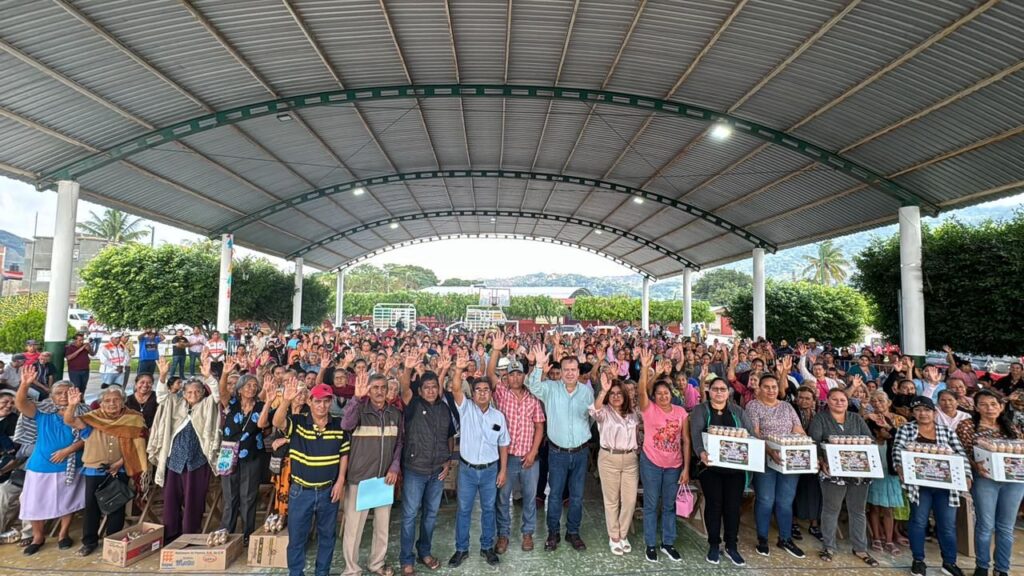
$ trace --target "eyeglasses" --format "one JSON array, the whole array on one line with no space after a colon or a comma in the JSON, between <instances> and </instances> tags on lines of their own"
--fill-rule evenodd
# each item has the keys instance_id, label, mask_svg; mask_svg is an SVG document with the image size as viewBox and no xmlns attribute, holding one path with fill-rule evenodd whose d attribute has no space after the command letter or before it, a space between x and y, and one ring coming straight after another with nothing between
<instances>
[{"instance_id":1,"label":"eyeglasses","mask_svg":"<svg viewBox=\"0 0 1024 576\"><path fill-rule=\"evenodd\" d=\"M712 392L722 393L723 392L728 392L728 388L720 387L713 387L709 389Z\"/></svg>"},{"instance_id":2,"label":"eyeglasses","mask_svg":"<svg viewBox=\"0 0 1024 576\"><path fill-rule=\"evenodd\" d=\"M623 394L620 392L611 392L607 395L610 397L614 397L617 396L621 397Z\"/></svg>"},{"instance_id":3,"label":"eyeglasses","mask_svg":"<svg viewBox=\"0 0 1024 576\"><path fill-rule=\"evenodd\" d=\"M478 389L474 389L474 393L481 394L488 394L491 392L489 388L480 388Z\"/></svg>"}]
</instances>

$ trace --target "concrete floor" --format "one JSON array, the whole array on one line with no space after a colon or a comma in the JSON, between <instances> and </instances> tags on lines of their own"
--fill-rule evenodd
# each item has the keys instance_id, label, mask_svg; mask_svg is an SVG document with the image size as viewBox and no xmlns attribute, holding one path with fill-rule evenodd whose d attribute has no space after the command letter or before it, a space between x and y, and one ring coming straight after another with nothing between
<instances>
[{"instance_id":1,"label":"concrete floor","mask_svg":"<svg viewBox=\"0 0 1024 576\"><path fill-rule=\"evenodd\" d=\"M436 574L498 574L510 571L532 575L585 574L589 576L670 573L704 574L737 573L742 570L760 574L795 576L823 575L828 572L841 576L865 576L869 574L909 574L910 556L908 549L896 558L884 553L875 554L882 566L872 571L850 553L840 553L832 564L827 564L817 559L818 541L807 535L800 544L809 557L798 561L773 546L771 556L767 558L756 555L752 513L747 513L742 524L740 550L747 560L746 568L736 568L723 557L721 565L713 566L705 563L706 541L692 521L680 520L677 547L683 557L683 563L674 563L663 557L657 564L646 562L643 556L642 521L634 522L633 552L623 557L613 556L608 548L598 484L590 480L587 487L581 533L589 548L584 552L576 552L563 542L557 552L549 553L542 550L546 530L542 526L535 537L536 549L530 553L520 552L518 536L514 536L508 553L502 556L500 565L495 568L489 567L479 555L479 531L476 525L472 528L470 558L459 568L451 571L446 563L454 550L455 502L442 504L434 539L434 555L444 562ZM77 526L71 530L76 546L70 551L58 551L54 538L35 556L27 559L16 545L0 545L0 574L145 574L158 572L158 553L125 569L103 563L99 552L86 560L73 555L79 544L80 530ZM398 537L400 533L400 512L392 513L388 559L398 573ZM284 570L247 568L244 554L222 574L282 574ZM932 576L940 574L937 544L929 543L927 553ZM1014 553L1012 572L1024 572L1024 554L1018 546ZM331 574L340 574L345 567L339 546L335 553ZM974 569L974 559L961 557L958 565L969 575ZM309 547L306 574L312 576L314 547ZM366 526L363 558L367 556L372 526ZM517 532L518 508L514 516L513 533ZM430 573L425 567L418 566L418 574ZM840 543L840 551L848 551L848 543Z\"/></svg>"}]
</instances>

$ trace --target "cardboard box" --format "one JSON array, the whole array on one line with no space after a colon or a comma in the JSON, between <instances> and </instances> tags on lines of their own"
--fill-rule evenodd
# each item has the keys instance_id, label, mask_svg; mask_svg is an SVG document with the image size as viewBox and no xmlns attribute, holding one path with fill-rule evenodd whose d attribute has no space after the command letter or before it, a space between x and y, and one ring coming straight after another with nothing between
<instances>
[{"instance_id":1,"label":"cardboard box","mask_svg":"<svg viewBox=\"0 0 1024 576\"><path fill-rule=\"evenodd\" d=\"M287 548L289 539L287 529L277 533L269 533L262 528L256 532L250 535L250 539L247 558L247 564L251 567L287 568Z\"/></svg>"},{"instance_id":2,"label":"cardboard box","mask_svg":"<svg viewBox=\"0 0 1024 576\"><path fill-rule=\"evenodd\" d=\"M969 492L963 492L961 499L961 506L957 508L957 519L956 523L957 535L958 553L963 556L974 557L976 551L974 534L976 518L975 511L975 507L971 496Z\"/></svg>"},{"instance_id":3,"label":"cardboard box","mask_svg":"<svg viewBox=\"0 0 1024 576\"><path fill-rule=\"evenodd\" d=\"M901 462L904 480L906 484L962 491L967 491L967 482L966 461L962 456L955 454L950 455L908 451L904 450L901 454Z\"/></svg>"},{"instance_id":4,"label":"cardboard box","mask_svg":"<svg viewBox=\"0 0 1024 576\"><path fill-rule=\"evenodd\" d=\"M1024 456L1017 454L1012 454L1000 452L992 452L975 445L974 450L975 460L987 469L992 480L1002 482L1009 482L1024 483Z\"/></svg>"},{"instance_id":5,"label":"cardboard box","mask_svg":"<svg viewBox=\"0 0 1024 576\"><path fill-rule=\"evenodd\" d=\"M105 537L103 543L103 560L108 563L123 567L130 565L153 554L163 546L164 529L163 525L152 523L144 522ZM141 532L141 536L128 542L122 541L131 532Z\"/></svg>"},{"instance_id":6,"label":"cardboard box","mask_svg":"<svg viewBox=\"0 0 1024 576\"><path fill-rule=\"evenodd\" d=\"M882 478L884 473L883 464L878 446L874 444L831 444L827 443L821 445L825 448L830 475L834 477L863 478Z\"/></svg>"},{"instance_id":7,"label":"cardboard box","mask_svg":"<svg viewBox=\"0 0 1024 576\"><path fill-rule=\"evenodd\" d=\"M162 549L160 556L160 570L176 572L210 572L226 570L231 564L243 551L243 534L231 534L225 544L217 546L207 546L207 534L185 534Z\"/></svg>"},{"instance_id":8,"label":"cardboard box","mask_svg":"<svg viewBox=\"0 0 1024 576\"><path fill-rule=\"evenodd\" d=\"M728 468L756 472L764 472L765 458L765 441L751 437L742 438L736 437L713 435L703 432L703 439L709 462L713 467Z\"/></svg>"},{"instance_id":9,"label":"cardboard box","mask_svg":"<svg viewBox=\"0 0 1024 576\"><path fill-rule=\"evenodd\" d=\"M796 445L780 445L773 442L767 442L766 446L781 453L782 464L778 464L770 457L766 455L765 460L766 465L770 468L784 474L810 474L818 472L817 449L816 444Z\"/></svg>"}]
</instances>

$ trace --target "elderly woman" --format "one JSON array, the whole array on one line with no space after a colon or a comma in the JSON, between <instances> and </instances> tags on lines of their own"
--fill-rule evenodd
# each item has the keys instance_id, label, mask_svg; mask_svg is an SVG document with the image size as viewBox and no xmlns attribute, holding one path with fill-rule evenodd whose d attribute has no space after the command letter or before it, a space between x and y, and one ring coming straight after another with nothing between
<instances>
[{"instance_id":1,"label":"elderly woman","mask_svg":"<svg viewBox=\"0 0 1024 576\"><path fill-rule=\"evenodd\" d=\"M960 409L959 397L956 393L948 389L938 392L937 408L939 409L935 412L935 418L938 423L950 429L955 431L960 423L971 418L969 413Z\"/></svg>"},{"instance_id":2,"label":"elderly woman","mask_svg":"<svg viewBox=\"0 0 1024 576\"><path fill-rule=\"evenodd\" d=\"M211 465L216 462L221 440L219 417L219 383L211 376L210 359L204 354L201 371L206 380L192 379L185 382L180 391L168 390L166 381L169 365L165 358L158 361L160 376L156 389L157 400L159 405L149 441L148 452L150 462L156 464L155 483L164 488L164 501L163 518L165 541L169 543L182 534L199 532L205 508L205 501L212 473ZM205 395L208 387L211 394Z\"/></svg>"},{"instance_id":3,"label":"elderly woman","mask_svg":"<svg viewBox=\"0 0 1024 576\"><path fill-rule=\"evenodd\" d=\"M826 455L822 446L838 436L870 436L871 432L864 420L858 414L848 411L848 398L845 391L837 387L827 391L827 409L818 413L811 422L809 434L819 446L819 465L821 472L820 479L823 503L821 516L823 544L819 557L826 562L833 561L836 550L836 533L839 516L845 502L849 517L849 534L854 554L873 569L879 564L868 552L865 508L870 479L833 476L830 472Z\"/></svg>"},{"instance_id":4,"label":"elderly woman","mask_svg":"<svg viewBox=\"0 0 1024 576\"><path fill-rule=\"evenodd\" d=\"M224 371L219 382L220 403L223 416L222 441L217 471L221 478L222 494L224 503L221 527L233 533L240 514L244 525L243 532L246 542L256 527L256 506L260 481L263 470L266 466L263 432L259 424L261 414L264 410L264 403L258 399L258 378L250 374L238 375L233 373L239 368L238 364L229 364L229 368Z\"/></svg>"},{"instance_id":5,"label":"elderly woman","mask_svg":"<svg viewBox=\"0 0 1024 576\"><path fill-rule=\"evenodd\" d=\"M869 506L868 513L869 526L873 535L872 549L880 552L884 550L894 556L901 552L896 542L897 534L895 527L894 510L903 506L904 498L901 484L888 456L898 428L906 423L906 419L890 411L891 401L884 391L878 390L870 397L870 404L874 410L863 416L876 441L884 467L882 478L873 480L869 487L867 501Z\"/></svg>"},{"instance_id":6,"label":"elderly woman","mask_svg":"<svg viewBox=\"0 0 1024 576\"><path fill-rule=\"evenodd\" d=\"M68 391L73 388L69 381L59 381L52 386L50 399L37 404L29 399L29 389L37 379L34 366L28 366L21 371L21 383L15 398L15 403L22 416L23 425L31 422L36 428L35 447L26 465L26 474L21 499L21 519L32 523L33 540L24 550L25 555L34 555L45 543L44 527L47 520L61 518L58 546L62 550L71 548L73 543L68 533L73 514L85 506L85 485L81 473L81 450L83 443L77 431L65 424L61 412L68 403Z\"/></svg>"},{"instance_id":7,"label":"elderly woman","mask_svg":"<svg viewBox=\"0 0 1024 576\"><path fill-rule=\"evenodd\" d=\"M273 500L273 511L281 517L287 517L288 509L291 465L289 439L285 430L279 430L275 429L272 438L265 439L270 443L272 453L271 462L272 483L275 489ZM265 409L260 411L258 426L263 430L271 426L273 413L278 409L281 401L278 386L278 380L271 374L265 374L264 378L262 395L265 401ZM308 400L310 391L303 386L298 386L295 398L290 404L290 411L292 417L309 412Z\"/></svg>"},{"instance_id":8,"label":"elderly woman","mask_svg":"<svg viewBox=\"0 0 1024 576\"><path fill-rule=\"evenodd\" d=\"M942 573L952 576L963 576L962 572L956 563L958 550L957 545L956 510L960 505L960 491L925 486L907 485L907 496L911 506L911 511L908 532L913 560L910 572L915 575L924 576L927 570L925 562L925 538L929 516L935 514L935 534L938 541L942 560ZM909 443L923 443L951 449L955 454L966 457L964 449L954 431L939 423L936 417L936 407L929 396L917 396L911 404L911 410L915 420L900 427L897 432L892 455L894 466L902 479L901 453ZM968 486L972 480L968 476Z\"/></svg>"},{"instance_id":9,"label":"elderly woman","mask_svg":"<svg viewBox=\"0 0 1024 576\"><path fill-rule=\"evenodd\" d=\"M68 404L63 414L64 423L76 430L85 438L83 456L85 483L85 514L82 545L78 552L78 556L88 556L96 550L99 542L99 531L102 515L96 493L108 480L128 485L129 479L143 474L148 468L144 435L147 433L142 413L125 408L125 394L119 386L110 386L101 393L100 408L76 417L76 409L80 404L83 394L74 387L68 393ZM122 507L108 515L104 532L108 536L123 529L126 510Z\"/></svg>"}]
</instances>

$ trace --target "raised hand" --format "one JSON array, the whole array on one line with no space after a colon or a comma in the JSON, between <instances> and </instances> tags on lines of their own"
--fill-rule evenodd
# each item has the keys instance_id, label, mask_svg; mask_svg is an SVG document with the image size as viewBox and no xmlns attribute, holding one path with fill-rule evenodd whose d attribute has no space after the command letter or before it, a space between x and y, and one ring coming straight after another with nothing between
<instances>
[{"instance_id":1,"label":"raised hand","mask_svg":"<svg viewBox=\"0 0 1024 576\"><path fill-rule=\"evenodd\" d=\"M38 373L34 365L25 365L21 370L21 385L24 386L30 385L36 382L37 380Z\"/></svg>"},{"instance_id":2,"label":"raised hand","mask_svg":"<svg viewBox=\"0 0 1024 576\"><path fill-rule=\"evenodd\" d=\"M211 378L211 360L207 349L204 348L200 358L201 362L201 373L204 378Z\"/></svg>"},{"instance_id":3,"label":"raised hand","mask_svg":"<svg viewBox=\"0 0 1024 576\"><path fill-rule=\"evenodd\" d=\"M644 348L639 350L639 357L641 364L644 369L650 369L653 362L653 354L648 348Z\"/></svg>"},{"instance_id":4,"label":"raised hand","mask_svg":"<svg viewBox=\"0 0 1024 576\"><path fill-rule=\"evenodd\" d=\"M457 356L455 363L456 369L460 372L464 372L468 366L469 362L468 353L464 350L460 349Z\"/></svg>"},{"instance_id":5,"label":"raised hand","mask_svg":"<svg viewBox=\"0 0 1024 576\"><path fill-rule=\"evenodd\" d=\"M600 383L602 391L606 393L610 390L612 382L608 375L607 371L602 371L600 374Z\"/></svg>"},{"instance_id":6,"label":"raised hand","mask_svg":"<svg viewBox=\"0 0 1024 576\"><path fill-rule=\"evenodd\" d=\"M77 405L81 402L82 398L82 394L80 390L75 387L71 387L68 391L67 397L68 399L68 405L73 407Z\"/></svg>"},{"instance_id":7,"label":"raised hand","mask_svg":"<svg viewBox=\"0 0 1024 576\"><path fill-rule=\"evenodd\" d=\"M442 348L438 358L438 364L437 368L439 373L443 373L447 371L450 367L452 363L451 357L449 353L446 348Z\"/></svg>"},{"instance_id":8,"label":"raised hand","mask_svg":"<svg viewBox=\"0 0 1024 576\"><path fill-rule=\"evenodd\" d=\"M417 350L409 350L405 355L403 360L404 366L406 370L410 370L415 368L417 364L419 364L421 356Z\"/></svg>"},{"instance_id":9,"label":"raised hand","mask_svg":"<svg viewBox=\"0 0 1024 576\"><path fill-rule=\"evenodd\" d=\"M158 358L156 364L162 381L169 372L169 365L168 361L163 357Z\"/></svg>"},{"instance_id":10,"label":"raised hand","mask_svg":"<svg viewBox=\"0 0 1024 576\"><path fill-rule=\"evenodd\" d=\"M506 340L504 334L499 331L494 337L492 341L492 353L500 353L504 349L506 344Z\"/></svg>"},{"instance_id":11,"label":"raised hand","mask_svg":"<svg viewBox=\"0 0 1024 576\"><path fill-rule=\"evenodd\" d=\"M297 397L298 393L298 383L295 377L290 377L285 385L283 396L284 401L290 403Z\"/></svg>"},{"instance_id":12,"label":"raised hand","mask_svg":"<svg viewBox=\"0 0 1024 576\"><path fill-rule=\"evenodd\" d=\"M354 398L363 398L368 395L369 385L369 375L368 371L362 371L356 375L355 382L355 389Z\"/></svg>"},{"instance_id":13,"label":"raised hand","mask_svg":"<svg viewBox=\"0 0 1024 576\"><path fill-rule=\"evenodd\" d=\"M269 403L276 397L277 391L273 375L269 373L263 377L262 395L264 402Z\"/></svg>"}]
</instances>

